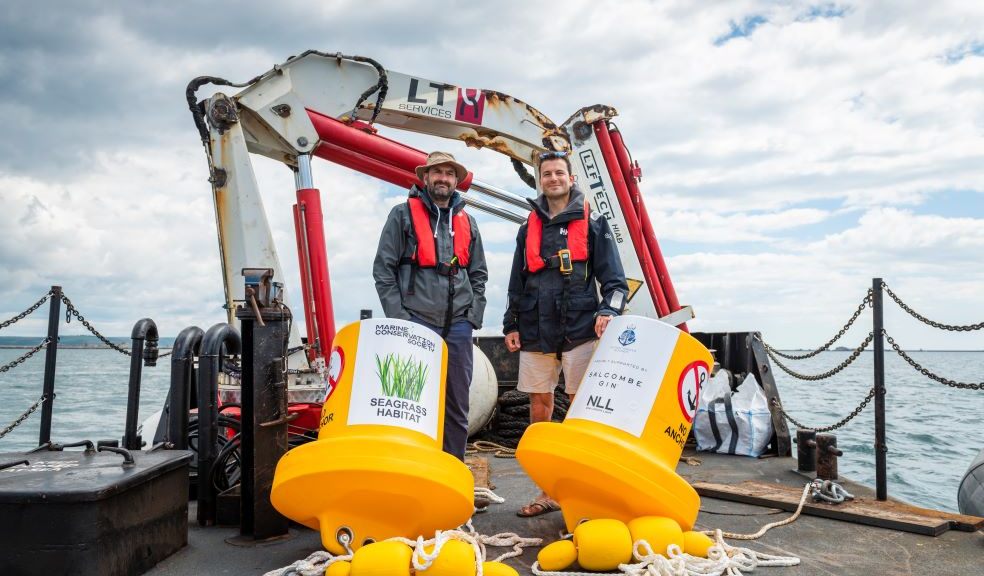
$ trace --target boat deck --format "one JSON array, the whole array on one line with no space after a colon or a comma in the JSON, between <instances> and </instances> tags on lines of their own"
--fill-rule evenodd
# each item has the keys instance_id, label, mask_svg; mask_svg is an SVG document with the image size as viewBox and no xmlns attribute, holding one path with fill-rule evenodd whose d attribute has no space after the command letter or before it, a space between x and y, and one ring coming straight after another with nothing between
<instances>
[{"instance_id":1,"label":"boat deck","mask_svg":"<svg viewBox=\"0 0 984 576\"><path fill-rule=\"evenodd\" d=\"M932 574L980 576L984 571L984 532L947 531L936 537L903 532L804 514L791 524L773 529L757 540L749 542L729 541L733 545L744 546L770 554L800 557L800 566L759 568L756 572L775 575ZM289 539L250 546L237 546L226 542L238 535L238 528L213 527L205 529L197 526L192 505L188 546L147 573L156 576L182 576L192 574L211 574L259 575L301 559L321 548L318 533L302 527L292 527ZM556 540L564 530L561 514L555 513L533 518L518 518L515 510L538 492L515 459L490 457L489 463L496 494L506 499L505 503L491 505L487 511L474 516L473 525L482 534L514 532L522 536L543 538L546 544ZM796 461L791 458L755 459L693 452L687 449L677 471L690 481L737 485L748 480L756 480L788 487L803 487L808 480L794 471ZM697 528L752 534L763 525L789 517L790 513L784 510L703 497ZM520 557L505 561L523 574L529 574L537 549L533 547ZM873 491L844 480L843 485L859 498L873 499ZM489 548L490 559L509 550Z\"/></svg>"}]
</instances>

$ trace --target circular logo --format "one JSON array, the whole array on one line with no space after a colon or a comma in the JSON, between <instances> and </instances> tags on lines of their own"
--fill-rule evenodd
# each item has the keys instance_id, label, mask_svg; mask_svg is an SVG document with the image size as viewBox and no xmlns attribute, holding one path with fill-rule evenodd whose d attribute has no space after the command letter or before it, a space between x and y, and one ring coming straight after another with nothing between
<instances>
[{"instance_id":1,"label":"circular logo","mask_svg":"<svg viewBox=\"0 0 984 576\"><path fill-rule=\"evenodd\" d=\"M709 373L709 368L707 363L703 361L696 361L687 365L682 372L679 378L678 387L678 399L682 414L688 423L692 423L694 416L696 412L701 388L707 380Z\"/></svg>"},{"instance_id":2,"label":"circular logo","mask_svg":"<svg viewBox=\"0 0 984 576\"><path fill-rule=\"evenodd\" d=\"M340 348L336 346L331 350L328 367L328 388L325 400L327 401L332 394L344 370L344 351Z\"/></svg>"}]
</instances>

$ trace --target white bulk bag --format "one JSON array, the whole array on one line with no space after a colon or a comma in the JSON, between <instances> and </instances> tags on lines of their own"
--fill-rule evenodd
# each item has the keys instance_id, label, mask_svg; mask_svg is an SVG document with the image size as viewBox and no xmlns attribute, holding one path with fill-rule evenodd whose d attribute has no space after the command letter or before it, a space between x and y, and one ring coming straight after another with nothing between
<instances>
[{"instance_id":1,"label":"white bulk bag","mask_svg":"<svg viewBox=\"0 0 984 576\"><path fill-rule=\"evenodd\" d=\"M744 455L757 457L763 453L772 436L773 430L767 398L753 375L749 374L733 393L730 387L731 374L722 368L708 383L702 391L693 427L699 451Z\"/></svg>"}]
</instances>

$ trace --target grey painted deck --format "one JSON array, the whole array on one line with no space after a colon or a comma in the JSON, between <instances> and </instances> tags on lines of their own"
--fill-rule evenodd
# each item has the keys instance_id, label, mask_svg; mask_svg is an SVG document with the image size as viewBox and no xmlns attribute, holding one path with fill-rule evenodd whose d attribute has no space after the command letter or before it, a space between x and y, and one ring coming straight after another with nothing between
<instances>
[{"instance_id":1,"label":"grey painted deck","mask_svg":"<svg viewBox=\"0 0 984 576\"><path fill-rule=\"evenodd\" d=\"M774 529L758 540L749 543L731 542L769 553L798 556L803 560L800 566L788 568L760 568L755 573L779 576L833 575L924 574L981 576L984 572L984 534L949 531L938 537L922 536L804 515L792 524ZM320 539L315 532L302 528L292 529L290 538L283 541L249 547L234 546L225 542L239 533L233 528L199 528L192 520L187 547L148 573L157 576L181 576L195 574L214 574L257 575L303 558L320 547ZM523 536L544 538L547 543L555 540L564 528L561 515L556 513L530 519L519 518L514 514L517 508L534 496L537 491L514 459L489 458L497 494L507 499L507 503L490 506L489 511L475 515L474 524L480 533L516 532ZM806 480L791 471L796 462L789 458L752 459L687 452L701 460L700 467L681 463L677 471L690 480L735 483L751 478L802 486ZM765 524L788 517L789 512L705 498L698 519L698 528L750 533ZM522 574L528 574L536 552L533 548L521 557L507 561ZM846 486L858 495L868 495L871 491L846 481ZM502 553L504 549L490 549L490 555Z\"/></svg>"}]
</instances>

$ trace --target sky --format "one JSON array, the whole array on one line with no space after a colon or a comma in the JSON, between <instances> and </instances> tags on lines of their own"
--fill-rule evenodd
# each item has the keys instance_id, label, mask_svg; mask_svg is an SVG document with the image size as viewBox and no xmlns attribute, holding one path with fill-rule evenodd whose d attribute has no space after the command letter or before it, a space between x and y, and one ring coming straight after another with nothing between
<instances>
[{"instance_id":1,"label":"sky","mask_svg":"<svg viewBox=\"0 0 984 576\"><path fill-rule=\"evenodd\" d=\"M21 312L56 283L103 334L126 336L141 317L152 317L163 335L224 321L221 272L206 158L184 98L185 85L200 74L244 81L309 48L371 57L391 70L452 84L497 90L522 99L559 122L583 106L602 102L618 109L616 123L644 173L640 185L680 300L695 309L692 331L761 331L766 341L780 348L816 348L840 330L878 276L922 315L954 325L984 322L984 4L977 2L812 2L640 2L354 2L76 1L44 4L7 0L0 7L0 302L0 322ZM320 161L313 171L326 211L326 238L337 323L351 322L364 307L382 314L370 274L377 238L389 208L404 199L406 191ZM299 293L292 216L294 175L277 162L254 156L254 167L290 290ZM499 333L516 227L476 212L491 266L484 333ZM457 155L480 179L523 195L529 192L504 156L453 142L383 130L386 135L423 149L444 149ZM984 349L984 332L952 333L926 328L889 302L885 314L886 329L906 348ZM0 336L44 335L47 315L40 312L0 332ZM872 327L866 313L838 345L856 347ZM61 333L80 334L85 330L73 321Z\"/></svg>"}]
</instances>

